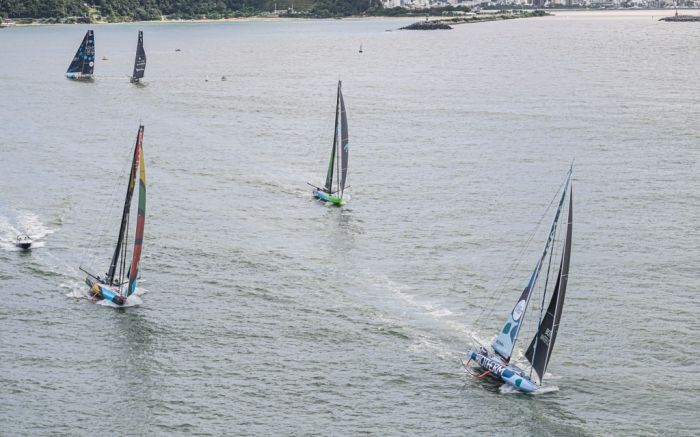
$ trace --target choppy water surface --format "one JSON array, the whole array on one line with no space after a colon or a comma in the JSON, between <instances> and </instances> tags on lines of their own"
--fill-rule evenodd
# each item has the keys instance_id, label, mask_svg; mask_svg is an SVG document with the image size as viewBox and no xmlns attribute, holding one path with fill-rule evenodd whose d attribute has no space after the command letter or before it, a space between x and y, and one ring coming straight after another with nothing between
<instances>
[{"instance_id":1,"label":"choppy water surface","mask_svg":"<svg viewBox=\"0 0 700 437\"><path fill-rule=\"evenodd\" d=\"M385 32L407 23L403 20L242 22L219 24L94 25L98 58L95 83L74 83L62 76L86 29L78 25L0 30L0 240L0 428L3 434L71 434L434 435L501 434L528 435L700 434L697 366L699 149L700 99L697 92L699 26L656 22L648 16L598 18L568 13L559 17L460 26L449 32ZM541 248L541 232L527 248L514 272L510 269L576 157L574 245L566 312L549 370L551 392L536 397L509 393L467 378L460 363L473 335L490 340L514 303ZM66 296L83 289L80 263L105 270L114 242L129 156L139 122L144 122L149 201L142 267L142 305L120 311ZM336 81L342 78L350 125L350 199L343 209L325 207L312 200L306 181L322 183L331 141ZM148 62L144 88L129 85L138 28L144 30ZM31 253L15 251L11 240L22 230L43 243Z\"/></svg>"}]
</instances>

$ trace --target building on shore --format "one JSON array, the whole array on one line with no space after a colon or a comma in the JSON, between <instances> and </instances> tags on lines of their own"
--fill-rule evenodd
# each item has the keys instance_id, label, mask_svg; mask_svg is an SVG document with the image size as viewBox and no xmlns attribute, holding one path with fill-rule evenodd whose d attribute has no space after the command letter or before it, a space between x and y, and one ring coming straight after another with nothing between
<instances>
[{"instance_id":1,"label":"building on shore","mask_svg":"<svg viewBox=\"0 0 700 437\"><path fill-rule=\"evenodd\" d=\"M539 8L576 7L609 8L665 8L682 7L695 8L700 7L700 0L678 0L674 2L667 0L381 0L384 8L401 7L409 9L422 9L449 6L455 6L497 8L512 6Z\"/></svg>"}]
</instances>

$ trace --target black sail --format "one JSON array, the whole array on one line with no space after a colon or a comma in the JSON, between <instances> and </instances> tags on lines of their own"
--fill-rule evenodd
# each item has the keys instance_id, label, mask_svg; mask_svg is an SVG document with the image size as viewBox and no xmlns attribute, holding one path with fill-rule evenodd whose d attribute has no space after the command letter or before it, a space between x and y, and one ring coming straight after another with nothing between
<instances>
[{"instance_id":1,"label":"black sail","mask_svg":"<svg viewBox=\"0 0 700 437\"><path fill-rule=\"evenodd\" d=\"M343 96L340 87L340 82L339 84L340 121L340 130L341 136L340 147L341 145L340 154L340 161L339 165L340 177L340 185L339 189L341 199L345 186L348 167L349 146L348 137L348 126L346 113Z\"/></svg>"},{"instance_id":2,"label":"black sail","mask_svg":"<svg viewBox=\"0 0 700 437\"><path fill-rule=\"evenodd\" d=\"M110 285L114 285L114 275L119 261L119 257L124 240L124 236L130 211L131 202L135 184L135 177L138 164L139 142L142 137L141 134L144 126L140 126L136 141L129 179L121 221L118 239L107 274L106 280Z\"/></svg>"},{"instance_id":3,"label":"black sail","mask_svg":"<svg viewBox=\"0 0 700 437\"><path fill-rule=\"evenodd\" d=\"M145 70L146 64L146 55L143 46L143 32L139 30L138 36L138 40L136 52L134 68L132 76L132 80L136 80L144 77Z\"/></svg>"},{"instance_id":4,"label":"black sail","mask_svg":"<svg viewBox=\"0 0 700 437\"><path fill-rule=\"evenodd\" d=\"M339 106L341 94L340 90L341 83L339 80L338 87L336 109L334 127L334 135L333 142L329 164L324 188L326 192L331 193L332 191L333 176L335 164L336 150L337 145L338 129Z\"/></svg>"},{"instance_id":5,"label":"black sail","mask_svg":"<svg viewBox=\"0 0 700 437\"><path fill-rule=\"evenodd\" d=\"M93 74L94 70L95 46L94 37L94 33L92 30L88 30L67 70L67 74L74 75L80 74L85 75L89 75Z\"/></svg>"},{"instance_id":6,"label":"black sail","mask_svg":"<svg viewBox=\"0 0 700 437\"><path fill-rule=\"evenodd\" d=\"M527 350L525 355L541 381L544 375L552 352L560 322L563 308L568 280L569 267L570 263L573 211L572 213L573 198L573 194L571 190L569 200L569 207L567 228L564 251L562 257L559 272L553 294L546 312L534 337Z\"/></svg>"}]
</instances>

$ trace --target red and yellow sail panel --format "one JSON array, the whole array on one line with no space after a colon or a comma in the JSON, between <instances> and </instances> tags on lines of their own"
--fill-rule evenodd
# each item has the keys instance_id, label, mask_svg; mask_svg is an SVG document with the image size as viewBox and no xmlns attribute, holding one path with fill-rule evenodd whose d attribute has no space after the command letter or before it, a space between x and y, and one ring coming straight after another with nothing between
<instances>
[{"instance_id":1,"label":"red and yellow sail panel","mask_svg":"<svg viewBox=\"0 0 700 437\"><path fill-rule=\"evenodd\" d=\"M136 280L138 276L138 270L142 249L142 244L144 232L146 204L146 177L145 160L143 154L143 143L144 127L141 125L137 145L137 152L138 156L135 161L135 165L140 165L139 176L139 194L137 218L137 223L131 264L129 272L129 283L127 291L127 297L136 291Z\"/></svg>"}]
</instances>

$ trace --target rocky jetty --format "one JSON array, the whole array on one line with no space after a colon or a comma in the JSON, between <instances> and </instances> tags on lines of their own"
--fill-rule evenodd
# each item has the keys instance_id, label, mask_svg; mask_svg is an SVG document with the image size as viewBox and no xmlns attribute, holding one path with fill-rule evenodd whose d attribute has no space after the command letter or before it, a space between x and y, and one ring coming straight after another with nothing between
<instances>
[{"instance_id":1,"label":"rocky jetty","mask_svg":"<svg viewBox=\"0 0 700 437\"><path fill-rule=\"evenodd\" d=\"M437 30L452 29L451 26L441 21L431 21L425 20L427 21L422 21L414 23L410 25L399 28L402 30Z\"/></svg>"},{"instance_id":2,"label":"rocky jetty","mask_svg":"<svg viewBox=\"0 0 700 437\"><path fill-rule=\"evenodd\" d=\"M676 14L676 15L659 19L659 21L676 22L696 22L700 21L700 16L682 15L680 15Z\"/></svg>"}]
</instances>

